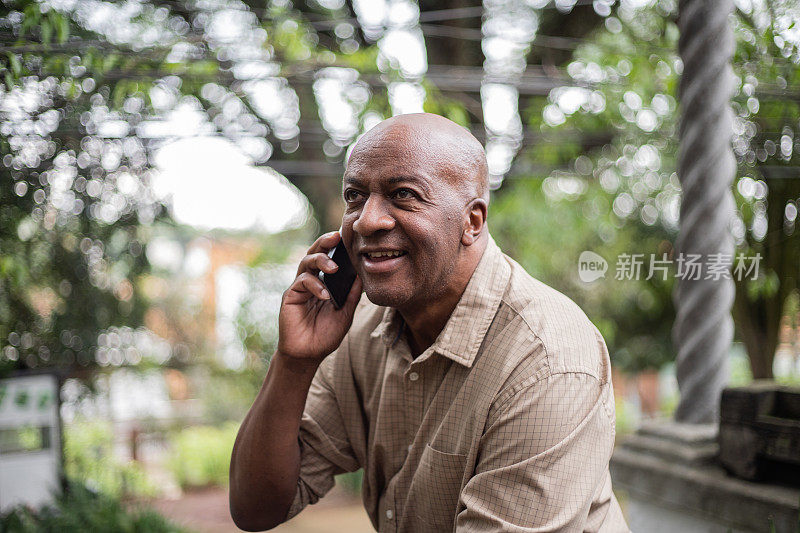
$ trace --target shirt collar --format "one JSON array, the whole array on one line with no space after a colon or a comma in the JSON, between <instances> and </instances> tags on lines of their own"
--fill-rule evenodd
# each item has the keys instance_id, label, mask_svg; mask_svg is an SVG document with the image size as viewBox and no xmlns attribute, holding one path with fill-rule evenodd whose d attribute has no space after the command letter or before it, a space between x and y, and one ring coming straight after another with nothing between
<instances>
[{"instance_id":1,"label":"shirt collar","mask_svg":"<svg viewBox=\"0 0 800 533\"><path fill-rule=\"evenodd\" d=\"M444 328L430 349L466 367L471 367L479 349L496 313L510 277L510 266L490 235L488 243L482 257L456 307L450 316ZM370 335L374 338L380 337L388 345L395 342L401 331L402 319L395 309L386 307L383 318Z\"/></svg>"}]
</instances>

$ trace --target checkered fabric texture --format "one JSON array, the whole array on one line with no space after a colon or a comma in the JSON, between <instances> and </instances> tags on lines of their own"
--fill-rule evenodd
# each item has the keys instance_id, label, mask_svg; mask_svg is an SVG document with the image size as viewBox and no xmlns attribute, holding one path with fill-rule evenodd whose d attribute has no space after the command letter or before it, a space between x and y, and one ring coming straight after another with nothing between
<instances>
[{"instance_id":1,"label":"checkered fabric texture","mask_svg":"<svg viewBox=\"0 0 800 533\"><path fill-rule=\"evenodd\" d=\"M292 517L330 491L335 475L364 467L363 502L373 524L379 532L458 531L462 532L629 531L611 487L608 464L613 449L615 416L609 357L601 335L574 302L530 276L491 240L454 312L434 344L414 359L406 342L402 318L394 309L378 307L362 297L351 329L339 349L323 361L311 386L300 428L301 466L296 496L287 518Z\"/></svg>"}]
</instances>

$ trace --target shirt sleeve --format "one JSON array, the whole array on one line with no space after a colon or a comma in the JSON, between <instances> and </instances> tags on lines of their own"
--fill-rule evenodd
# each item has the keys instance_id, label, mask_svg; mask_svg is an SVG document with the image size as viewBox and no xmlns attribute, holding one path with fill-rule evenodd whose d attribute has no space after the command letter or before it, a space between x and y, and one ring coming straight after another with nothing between
<instances>
[{"instance_id":1,"label":"shirt sleeve","mask_svg":"<svg viewBox=\"0 0 800 533\"><path fill-rule=\"evenodd\" d=\"M360 467L348 439L340 407L332 384L336 358L347 357L341 348L323 360L317 371L310 387L299 429L299 442L301 455L299 476L296 493L286 518L288 520L298 514L305 506L315 503L331 489L335 483L334 476L342 473L355 471Z\"/></svg>"},{"instance_id":2,"label":"shirt sleeve","mask_svg":"<svg viewBox=\"0 0 800 533\"><path fill-rule=\"evenodd\" d=\"M598 505L597 498L613 500L608 482L608 464L613 447L614 433L613 397L608 383L604 384L591 374L580 372L564 372L551 375L529 384L524 384L491 413L481 444L475 473L462 490L460 497L464 507L457 517L456 530L460 532L502 531L507 532L583 531L590 511L594 512Z\"/></svg>"}]
</instances>

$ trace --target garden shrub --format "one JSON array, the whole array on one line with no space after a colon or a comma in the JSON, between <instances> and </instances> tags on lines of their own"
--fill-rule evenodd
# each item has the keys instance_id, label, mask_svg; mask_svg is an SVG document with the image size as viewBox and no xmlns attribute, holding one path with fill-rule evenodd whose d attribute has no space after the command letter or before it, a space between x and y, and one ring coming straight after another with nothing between
<instances>
[{"instance_id":1,"label":"garden shrub","mask_svg":"<svg viewBox=\"0 0 800 533\"><path fill-rule=\"evenodd\" d=\"M146 497L156 495L157 488L149 481L145 472L141 465L134 461L126 461L116 457L113 452L114 435L111 423L107 421L96 420L76 422L64 427L64 449L65 471L68 478L84 483L91 489L113 497Z\"/></svg>"},{"instance_id":2,"label":"garden shrub","mask_svg":"<svg viewBox=\"0 0 800 533\"><path fill-rule=\"evenodd\" d=\"M232 449L238 429L238 424L230 422L220 427L206 426L197 426L185 428L174 435L171 439L171 455L168 461L168 465L178 484L183 488L212 486L227 487L228 483L228 474Z\"/></svg>"},{"instance_id":3,"label":"garden shrub","mask_svg":"<svg viewBox=\"0 0 800 533\"><path fill-rule=\"evenodd\" d=\"M185 531L154 511L146 509L127 509L119 498L94 492L79 483L69 483L64 494L58 497L53 505L37 510L27 507L18 507L0 517L0 533L73 533L96 532L134 533L179 533Z\"/></svg>"}]
</instances>

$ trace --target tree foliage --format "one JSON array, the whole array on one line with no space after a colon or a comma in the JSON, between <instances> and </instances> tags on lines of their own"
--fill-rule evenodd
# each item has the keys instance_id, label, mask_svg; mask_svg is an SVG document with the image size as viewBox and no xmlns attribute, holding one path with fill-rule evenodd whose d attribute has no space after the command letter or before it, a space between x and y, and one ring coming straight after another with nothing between
<instances>
[{"instance_id":1,"label":"tree foliage","mask_svg":"<svg viewBox=\"0 0 800 533\"><path fill-rule=\"evenodd\" d=\"M77 372L103 365L134 364L150 355L133 341L148 303L140 285L150 270L145 251L155 223L173 224L153 188L150 156L168 140L158 127L175 114L190 115L197 124L193 134L221 135L234 142L258 164L279 150L289 159L298 151L300 113L318 115L312 85L319 75L353 75L357 81L360 69L377 71L374 52L354 29L335 25L353 14L345 4L329 9L316 3L302 11L283 1L254 6L244 2L179 2L154 0L146 2L4 0L0 23L0 148L0 363L3 370L55 366ZM297 184L320 208L329 198L331 188L300 180ZM365 111L370 91L356 81L351 86L360 111ZM332 158L339 161L349 139L338 139ZM331 22L318 30L310 22L321 18Z\"/></svg>"},{"instance_id":2,"label":"tree foliage","mask_svg":"<svg viewBox=\"0 0 800 533\"><path fill-rule=\"evenodd\" d=\"M676 5L661 0L639 8L623 2L585 44L578 48L566 69L575 86L553 89L546 102L535 102L527 111L528 122L547 139L529 150L519 167L526 177L499 190L496 208L509 219L500 223L500 236L532 269L580 302L604 332L618 363L632 370L660 366L675 354L669 346L672 312L671 279L610 280L587 285L577 278L577 255L583 250L593 250L607 258L612 274L618 254L645 254L644 279L651 254L675 260L672 244L677 236L680 190L676 174L678 96L676 89L682 67L677 54ZM738 335L745 341L755 377L769 377L785 298L797 289L799 243L795 228L800 182L796 177L798 141L795 134L800 116L796 97L799 64L796 32L797 2L769 1L766 9L741 7L732 19L737 43L734 65L738 85L732 105L736 116L734 146L738 162L735 191L739 213L734 229L738 252L748 257L762 256L760 276L737 283L736 322ZM522 232L512 223L515 217L532 215L549 210L551 218L532 232ZM528 170L544 163L559 168L543 174ZM541 261L543 250L555 250L551 260Z\"/></svg>"},{"instance_id":3,"label":"tree foliage","mask_svg":"<svg viewBox=\"0 0 800 533\"><path fill-rule=\"evenodd\" d=\"M140 285L150 271L145 252L154 222L171 223L152 187L149 158L165 141L158 126L176 113L194 117L193 133L220 135L233 141L258 164L279 156L287 162L313 160L323 148L328 161L339 164L367 115L385 116L389 107L385 91L374 90L396 75L359 29L349 2L150 1L63 1L3 0L0 28L0 152L0 364L10 368L58 365L77 370L99 364L127 364L146 356L124 339L134 334L117 326L140 326L147 303ZM535 273L582 303L607 337L617 360L632 369L655 367L670 359L671 280L601 281L589 288L574 275L578 252L597 251L611 262L608 276L614 275L614 260L619 253L670 254L676 236L679 190L675 173L678 61L675 1L616 3L596 30L574 52L565 69L573 84L529 101L525 120L543 139L524 150L507 184L494 196L492 227L502 245ZM797 286L798 251L796 228L798 185L796 178L798 120L797 0L771 0L765 4L741 2L735 15L737 92L735 97L738 223L735 231L742 254L763 256L762 275L737 287L736 322L758 376L769 375L783 304ZM315 206L321 225L334 227L340 205L338 181L300 174L292 179ZM355 125L327 124L320 98L330 80L359 119ZM441 95L429 84L426 109L469 123L463 95ZM581 35L598 20L588 7L564 32ZM475 61L478 45L462 49L457 64ZM314 131L300 117L321 117L325 130ZM542 15L542 25L566 18L552 10ZM548 50L534 47L530 57L547 62ZM441 58L453 45L429 50L429 57ZM254 344L267 345L270 340L252 337Z\"/></svg>"},{"instance_id":4,"label":"tree foliage","mask_svg":"<svg viewBox=\"0 0 800 533\"><path fill-rule=\"evenodd\" d=\"M147 153L141 141L129 131L107 136L99 128L120 123L135 125L141 119L142 97L126 98L124 107L112 108L120 92L131 89L105 77L121 58L114 54L103 55L96 47L81 48L79 56L68 46L71 42L102 42L101 36L76 23L68 13L58 12L42 2L13 2L5 16L0 19L0 31L4 36L2 67L5 86L0 89L0 151L3 155L0 173L0 333L3 366L7 368L54 366L78 369L94 366L98 333L118 323L141 323L144 306L137 290L137 279L148 270L144 252L146 225L163 216L163 211L147 186Z\"/></svg>"}]
</instances>

